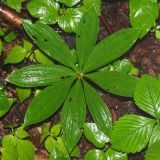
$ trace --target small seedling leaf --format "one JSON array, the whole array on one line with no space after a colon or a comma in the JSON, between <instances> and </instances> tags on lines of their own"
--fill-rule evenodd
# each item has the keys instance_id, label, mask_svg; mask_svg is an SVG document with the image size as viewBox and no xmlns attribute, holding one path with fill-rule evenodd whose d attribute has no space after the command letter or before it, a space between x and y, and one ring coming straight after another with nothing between
<instances>
[{"instance_id":1,"label":"small seedling leaf","mask_svg":"<svg viewBox=\"0 0 160 160\"><path fill-rule=\"evenodd\" d=\"M39 18L39 20L48 24L52 24L56 23L56 22L58 15L59 4L56 2L52 0L32 0L28 3L27 8L27 9L32 16L38 18Z\"/></svg>"},{"instance_id":2,"label":"small seedling leaf","mask_svg":"<svg viewBox=\"0 0 160 160\"><path fill-rule=\"evenodd\" d=\"M84 134L85 136L88 140L90 142L96 147L98 148L102 148L104 147L106 143L110 141L109 137L100 130L95 123L85 123L84 128Z\"/></svg>"},{"instance_id":3,"label":"small seedling leaf","mask_svg":"<svg viewBox=\"0 0 160 160\"><path fill-rule=\"evenodd\" d=\"M25 88L16 88L16 92L21 103L25 100L30 97L31 93L31 89Z\"/></svg>"},{"instance_id":4,"label":"small seedling leaf","mask_svg":"<svg viewBox=\"0 0 160 160\"><path fill-rule=\"evenodd\" d=\"M13 101L10 101L5 95L3 91L0 91L0 117L4 116L9 110L11 108Z\"/></svg>"},{"instance_id":5,"label":"small seedling leaf","mask_svg":"<svg viewBox=\"0 0 160 160\"><path fill-rule=\"evenodd\" d=\"M23 59L24 61L24 59L26 55L26 51L23 47L19 46L14 46L16 47L13 47L9 53L4 61L4 64L10 64L8 63L15 64L21 62Z\"/></svg>"},{"instance_id":6,"label":"small seedling leaf","mask_svg":"<svg viewBox=\"0 0 160 160\"><path fill-rule=\"evenodd\" d=\"M84 158L84 160L106 160L106 157L104 152L100 150L94 149L96 150L91 150L88 152L86 154Z\"/></svg>"},{"instance_id":7,"label":"small seedling leaf","mask_svg":"<svg viewBox=\"0 0 160 160\"><path fill-rule=\"evenodd\" d=\"M80 21L83 14L77 9L71 8L67 8L69 9L66 9L65 13L62 15L58 17L57 21L60 27L66 32L75 32L77 31L77 27L78 27Z\"/></svg>"},{"instance_id":8,"label":"small seedling leaf","mask_svg":"<svg viewBox=\"0 0 160 160\"><path fill-rule=\"evenodd\" d=\"M114 150L110 148L106 151L105 155L106 153L106 157L107 159L105 160L128 160L127 154L126 153L122 153Z\"/></svg>"}]
</instances>

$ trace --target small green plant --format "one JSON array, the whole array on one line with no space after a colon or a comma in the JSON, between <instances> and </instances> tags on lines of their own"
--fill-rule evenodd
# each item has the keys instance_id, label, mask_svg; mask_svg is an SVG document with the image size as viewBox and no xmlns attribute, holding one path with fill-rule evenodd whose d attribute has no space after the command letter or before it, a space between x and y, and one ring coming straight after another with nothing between
<instances>
[{"instance_id":1,"label":"small green plant","mask_svg":"<svg viewBox=\"0 0 160 160\"><path fill-rule=\"evenodd\" d=\"M103 133L98 127L95 123L85 123L84 126L84 134L88 141L92 143L98 149L94 149L87 152L84 158L84 160L92 160L90 159L99 160L113 160L111 159L118 160L128 160L127 154L126 153L122 153L114 150L109 146L110 137ZM102 150L99 150L100 149Z\"/></svg>"},{"instance_id":2,"label":"small green plant","mask_svg":"<svg viewBox=\"0 0 160 160\"><path fill-rule=\"evenodd\" d=\"M128 160L128 158L126 154L124 152L124 154L111 149L110 147L106 152L100 151L102 150L94 149L87 152L84 158L84 160L92 160L90 159L99 160Z\"/></svg>"},{"instance_id":3,"label":"small green plant","mask_svg":"<svg viewBox=\"0 0 160 160\"><path fill-rule=\"evenodd\" d=\"M100 95L96 91L91 84L94 83L96 84L105 90L111 93L122 96L132 97L137 83L138 79L126 73L114 71L100 71L99 69L107 65L108 65L129 50L139 37L139 30L131 28L121 30L108 37L97 45L96 44L99 28L99 22L97 13L94 8L91 8L84 16L81 21L77 32L76 41L76 53L73 57L69 48L58 34L44 23L38 22L34 24L27 20L23 20L23 25L26 31L42 51L58 62L57 64L47 65L40 64L22 68L12 73L7 79L7 81L22 87L34 87L47 86L33 99L26 112L24 122L25 127L44 120L52 115L63 105L63 108L61 116L61 122L64 142L69 153L71 153L80 139L82 132L82 128L85 122L86 112L86 106L88 106L89 111L91 114L93 119L98 127L107 135L109 135L112 127L112 119L108 108Z\"/></svg>"},{"instance_id":4,"label":"small green plant","mask_svg":"<svg viewBox=\"0 0 160 160\"><path fill-rule=\"evenodd\" d=\"M45 123L44 125L43 123L43 128L41 138L41 144L44 140L45 147L49 154L49 159L59 160L57 159L69 160L71 156L72 157L79 157L79 150L77 146L74 148L71 154L69 154L65 145L62 137L61 124L57 124L53 126L49 129L49 127L47 123Z\"/></svg>"},{"instance_id":5,"label":"small green plant","mask_svg":"<svg viewBox=\"0 0 160 160\"><path fill-rule=\"evenodd\" d=\"M159 121L160 117L160 80L159 80L148 75L144 75L138 82L135 90L134 97L135 102L140 109L147 113L148 117L141 116L135 115L126 115L119 119L115 124L111 133L111 143L113 148L119 151L121 151L127 153L134 153L138 152L147 147L148 144L149 148L146 154L145 159L148 160L155 160L159 159L160 155L156 147L160 146L159 145L160 137L160 125Z\"/></svg>"},{"instance_id":6,"label":"small green plant","mask_svg":"<svg viewBox=\"0 0 160 160\"><path fill-rule=\"evenodd\" d=\"M3 86L4 85L0 84L0 117L3 117L10 109L15 99L11 98L8 98L5 94L3 90Z\"/></svg>"},{"instance_id":7,"label":"small green plant","mask_svg":"<svg viewBox=\"0 0 160 160\"><path fill-rule=\"evenodd\" d=\"M136 1L134 0L130 0L129 4L130 10L130 20L132 27L139 28L141 31L140 38L142 38L150 31L153 26L154 28L155 22L158 18L159 14L158 1L156 0L140 0Z\"/></svg>"},{"instance_id":8,"label":"small green plant","mask_svg":"<svg viewBox=\"0 0 160 160\"><path fill-rule=\"evenodd\" d=\"M35 156L34 149L34 145L29 141L25 139L29 136L28 134L23 128L23 126L20 127L15 129L14 127L11 127L12 133L8 135L5 135L2 140L2 146L1 151L2 157L1 155L1 160L34 160L34 154Z\"/></svg>"},{"instance_id":9,"label":"small green plant","mask_svg":"<svg viewBox=\"0 0 160 160\"><path fill-rule=\"evenodd\" d=\"M29 12L32 16L37 18L41 21L47 24L53 24L58 23L59 26L66 32L76 32L77 29L80 21L84 13L92 6L94 6L96 9L97 13L100 13L100 10L101 0L82 0L84 1L76 0L45 0L47 1L41 0L32 0L28 3L27 8Z\"/></svg>"}]
</instances>

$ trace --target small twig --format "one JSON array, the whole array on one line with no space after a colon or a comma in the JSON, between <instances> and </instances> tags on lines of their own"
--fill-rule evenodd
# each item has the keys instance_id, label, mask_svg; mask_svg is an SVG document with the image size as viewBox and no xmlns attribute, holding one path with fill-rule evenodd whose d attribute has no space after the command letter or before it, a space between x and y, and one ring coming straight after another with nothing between
<instances>
[{"instance_id":1,"label":"small twig","mask_svg":"<svg viewBox=\"0 0 160 160\"><path fill-rule=\"evenodd\" d=\"M100 16L100 21L103 26L107 31L109 34L112 34L114 31L112 26L109 21L106 20L106 17L105 19L103 15Z\"/></svg>"},{"instance_id":2,"label":"small twig","mask_svg":"<svg viewBox=\"0 0 160 160\"><path fill-rule=\"evenodd\" d=\"M22 31L24 30L22 26L22 21L23 17L18 13L16 12L12 9L1 3L0 4L0 17L6 22L15 27L19 30Z\"/></svg>"}]
</instances>

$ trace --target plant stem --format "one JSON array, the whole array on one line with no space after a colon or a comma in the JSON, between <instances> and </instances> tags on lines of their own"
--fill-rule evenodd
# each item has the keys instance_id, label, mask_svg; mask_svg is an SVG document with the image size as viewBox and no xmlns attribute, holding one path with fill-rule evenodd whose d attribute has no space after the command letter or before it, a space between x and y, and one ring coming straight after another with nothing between
<instances>
[{"instance_id":1,"label":"plant stem","mask_svg":"<svg viewBox=\"0 0 160 160\"><path fill-rule=\"evenodd\" d=\"M1 3L0 4L0 17L7 23L8 23L16 28L20 31L23 31L24 30L22 26L22 21L23 17L18 13L16 12L12 9Z\"/></svg>"}]
</instances>

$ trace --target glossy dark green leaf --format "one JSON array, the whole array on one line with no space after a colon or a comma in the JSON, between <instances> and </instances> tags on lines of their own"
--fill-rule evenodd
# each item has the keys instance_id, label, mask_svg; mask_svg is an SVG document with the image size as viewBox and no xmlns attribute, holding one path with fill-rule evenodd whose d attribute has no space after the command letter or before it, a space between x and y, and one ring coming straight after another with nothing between
<instances>
[{"instance_id":1,"label":"glossy dark green leaf","mask_svg":"<svg viewBox=\"0 0 160 160\"><path fill-rule=\"evenodd\" d=\"M145 160L159 160L160 158L160 141L158 141L156 142L150 146L145 155Z\"/></svg>"},{"instance_id":2,"label":"glossy dark green leaf","mask_svg":"<svg viewBox=\"0 0 160 160\"><path fill-rule=\"evenodd\" d=\"M74 85L70 91L70 92L65 101L61 117L61 121L63 134L63 138L66 146L69 152L70 153L71 153L73 149L74 149L80 138L82 133L82 128L85 122L86 112L86 107L84 95L82 85L80 80L78 80Z\"/></svg>"},{"instance_id":3,"label":"glossy dark green leaf","mask_svg":"<svg viewBox=\"0 0 160 160\"><path fill-rule=\"evenodd\" d=\"M136 29L128 28L129 29L124 29L113 34L109 36L98 44L94 49L90 55L84 66L83 70L85 73L91 71L92 71L101 67L108 64L109 63L118 58L128 51L136 41L138 39L140 31Z\"/></svg>"},{"instance_id":4,"label":"glossy dark green leaf","mask_svg":"<svg viewBox=\"0 0 160 160\"><path fill-rule=\"evenodd\" d=\"M97 72L86 75L88 76L86 77L90 79L98 85L105 90L109 92L120 96L131 97L133 96L138 79L132 76L122 72L106 71L100 71L102 72Z\"/></svg>"},{"instance_id":5,"label":"glossy dark green leaf","mask_svg":"<svg viewBox=\"0 0 160 160\"><path fill-rule=\"evenodd\" d=\"M0 117L4 116L9 110L10 109L12 105L9 100L5 95L3 91L0 91Z\"/></svg>"},{"instance_id":6,"label":"glossy dark green leaf","mask_svg":"<svg viewBox=\"0 0 160 160\"><path fill-rule=\"evenodd\" d=\"M104 147L105 144L110 141L109 137L100 130L95 123L85 123L84 128L84 133L85 137L89 140L88 141L92 143L95 147L100 148Z\"/></svg>"},{"instance_id":7,"label":"glossy dark green leaf","mask_svg":"<svg viewBox=\"0 0 160 160\"><path fill-rule=\"evenodd\" d=\"M76 38L76 42L77 54L79 61L80 67L82 68L85 62L88 58L93 49L96 44L97 38L99 31L99 21L98 16L95 9L93 8L92 8L85 14L84 14L83 18L82 18L77 31Z\"/></svg>"},{"instance_id":8,"label":"glossy dark green leaf","mask_svg":"<svg viewBox=\"0 0 160 160\"><path fill-rule=\"evenodd\" d=\"M14 72L10 75L7 77L7 81L16 85L24 87L30 87L45 86L50 85L64 78L74 74L75 73L71 70L65 67L58 65L46 65L41 64L37 65L33 65L28 67L25 67Z\"/></svg>"},{"instance_id":9,"label":"glossy dark green leaf","mask_svg":"<svg viewBox=\"0 0 160 160\"><path fill-rule=\"evenodd\" d=\"M71 7L75 5L79 2L81 1L79 0L56 0L59 2L63 3L68 6Z\"/></svg>"},{"instance_id":10,"label":"glossy dark green leaf","mask_svg":"<svg viewBox=\"0 0 160 160\"><path fill-rule=\"evenodd\" d=\"M140 151L145 148L148 143L154 126L156 122L155 120L148 118L130 114L132 115L126 115L118 120L115 124L111 133L111 143L113 148L119 151L125 152L128 153L135 153Z\"/></svg>"},{"instance_id":11,"label":"glossy dark green leaf","mask_svg":"<svg viewBox=\"0 0 160 160\"><path fill-rule=\"evenodd\" d=\"M45 24L44 24L41 22L37 22L34 24L33 24L29 21L28 20L24 20L23 23L23 25L25 29L29 36L33 39L37 46L49 56L63 64L69 66L73 68L75 67L74 64L73 58L70 52L70 51L69 47L65 44L64 40L60 37L58 33L56 32L51 28Z\"/></svg>"},{"instance_id":12,"label":"glossy dark green leaf","mask_svg":"<svg viewBox=\"0 0 160 160\"><path fill-rule=\"evenodd\" d=\"M83 81L85 94L87 104L89 111L91 114L93 119L97 125L103 132L109 136L110 134L110 133L112 126L112 118L109 110L102 98L96 91L95 89L90 86L87 82Z\"/></svg>"},{"instance_id":13,"label":"glossy dark green leaf","mask_svg":"<svg viewBox=\"0 0 160 160\"><path fill-rule=\"evenodd\" d=\"M149 146L150 146L157 141L160 141L160 123L157 123L154 128L149 142Z\"/></svg>"},{"instance_id":14,"label":"glossy dark green leaf","mask_svg":"<svg viewBox=\"0 0 160 160\"><path fill-rule=\"evenodd\" d=\"M94 149L96 150L91 150L88 152L86 154L84 158L84 160L106 160L106 158L105 153L100 150Z\"/></svg>"},{"instance_id":15,"label":"glossy dark green leaf","mask_svg":"<svg viewBox=\"0 0 160 160\"><path fill-rule=\"evenodd\" d=\"M144 75L140 80L136 87L134 95L134 99L136 104L138 107L146 112L151 115L158 119L160 118L160 80L157 79L148 75Z\"/></svg>"},{"instance_id":16,"label":"glossy dark green leaf","mask_svg":"<svg viewBox=\"0 0 160 160\"><path fill-rule=\"evenodd\" d=\"M110 148L109 148L105 154L106 154L106 160L128 160L127 154L126 153L122 153L114 150Z\"/></svg>"},{"instance_id":17,"label":"glossy dark green leaf","mask_svg":"<svg viewBox=\"0 0 160 160\"><path fill-rule=\"evenodd\" d=\"M158 4L157 0L140 0L136 1L134 0L130 0L129 7L130 5L130 20L132 27L139 28L141 30L141 34L140 36L141 38L154 26L155 22L155 21L158 17L158 12L159 14L158 8Z\"/></svg>"},{"instance_id":18,"label":"glossy dark green leaf","mask_svg":"<svg viewBox=\"0 0 160 160\"><path fill-rule=\"evenodd\" d=\"M35 97L34 98L30 104L26 112L24 121L24 125L27 126L32 124L37 123L44 120L50 116L57 111L57 110L63 103L68 93L70 88L73 81L73 79L64 79L66 80L61 80L46 88L42 91Z\"/></svg>"},{"instance_id":19,"label":"glossy dark green leaf","mask_svg":"<svg viewBox=\"0 0 160 160\"><path fill-rule=\"evenodd\" d=\"M56 2L52 0L32 0L28 3L27 8L30 14L34 17L39 18L39 20L44 22L48 24L52 24L56 23L56 21L58 16L59 4Z\"/></svg>"},{"instance_id":20,"label":"glossy dark green leaf","mask_svg":"<svg viewBox=\"0 0 160 160\"><path fill-rule=\"evenodd\" d=\"M72 8L68 8L63 15L59 16L57 21L58 21L59 26L66 32L76 32L77 30L77 28L79 24L81 17L82 17L82 13L77 9Z\"/></svg>"}]
</instances>

